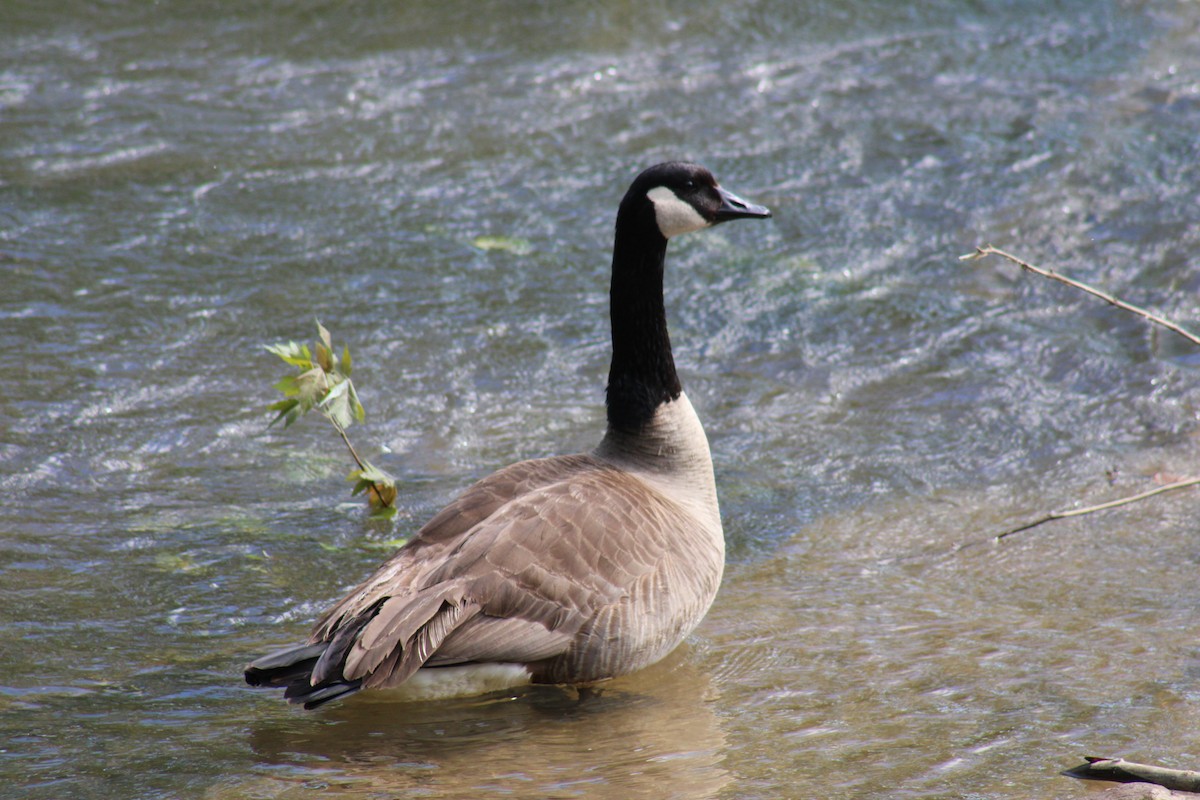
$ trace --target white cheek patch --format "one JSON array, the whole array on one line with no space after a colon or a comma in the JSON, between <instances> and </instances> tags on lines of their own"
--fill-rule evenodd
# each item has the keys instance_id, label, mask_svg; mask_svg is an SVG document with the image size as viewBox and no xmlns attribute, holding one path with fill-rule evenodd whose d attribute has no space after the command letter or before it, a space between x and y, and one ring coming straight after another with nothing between
<instances>
[{"instance_id":1,"label":"white cheek patch","mask_svg":"<svg viewBox=\"0 0 1200 800\"><path fill-rule=\"evenodd\" d=\"M647 196L654 205L657 224L663 236L667 238L708 227L710 223L702 217L693 206L680 198L670 189L664 186L658 186L648 192Z\"/></svg>"}]
</instances>

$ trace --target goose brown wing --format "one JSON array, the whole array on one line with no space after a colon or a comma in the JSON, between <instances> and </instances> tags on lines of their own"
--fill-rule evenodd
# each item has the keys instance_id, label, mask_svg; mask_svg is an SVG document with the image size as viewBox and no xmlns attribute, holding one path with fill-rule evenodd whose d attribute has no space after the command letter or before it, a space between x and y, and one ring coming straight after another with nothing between
<instances>
[{"instance_id":1,"label":"goose brown wing","mask_svg":"<svg viewBox=\"0 0 1200 800\"><path fill-rule=\"evenodd\" d=\"M449 635L436 655L441 660L533 661L561 654L601 608L619 603L640 585L667 566L669 541L687 528L690 521L676 505L658 495L636 478L613 469L604 468L543 488L507 506L470 540L431 578L437 582L460 582L471 601L479 605L480 613Z\"/></svg>"},{"instance_id":2,"label":"goose brown wing","mask_svg":"<svg viewBox=\"0 0 1200 800\"><path fill-rule=\"evenodd\" d=\"M650 489L641 480L590 457L574 457L567 463L528 462L527 472L511 475L513 467L479 483L452 505L477 519L471 527L461 531L462 520L442 512L372 577L329 612L313 635L331 644L313 672L313 683L336 676L374 686L396 686L426 662L431 666L474 661L536 662L563 655L599 609L618 603L631 592L652 582L654 574L668 567L669 541L694 523L681 508ZM500 503L503 486L519 488L518 495Z\"/></svg>"},{"instance_id":3,"label":"goose brown wing","mask_svg":"<svg viewBox=\"0 0 1200 800\"><path fill-rule=\"evenodd\" d=\"M377 604L396 594L406 594L424 585L431 569L435 568L486 520L507 504L543 486L569 478L573 474L592 468L598 462L589 456L580 455L547 458L520 462L500 470L472 485L427 522L412 539L369 577L351 590L340 601L324 612L314 625L310 642L328 641L347 622L368 612Z\"/></svg>"}]
</instances>

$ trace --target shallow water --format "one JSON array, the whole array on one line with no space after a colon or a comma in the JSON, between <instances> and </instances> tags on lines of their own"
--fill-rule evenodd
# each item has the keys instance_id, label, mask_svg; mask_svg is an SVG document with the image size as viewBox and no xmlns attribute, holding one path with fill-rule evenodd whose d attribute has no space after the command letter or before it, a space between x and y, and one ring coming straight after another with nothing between
<instances>
[{"instance_id":1,"label":"shallow water","mask_svg":"<svg viewBox=\"0 0 1200 800\"><path fill-rule=\"evenodd\" d=\"M1182 340L996 259L965 265L956 257L988 241L1200 328L1200 7L1178 2L965 2L536 4L128 3L5 6L0 21L0 545L0 780L23 797L640 797L1085 797L1092 788L1057 774L1088 752L1193 768L1200 760L1200 498L1188 493L1044 526L991 545L988 536L1050 510L1112 499L1200 469L1200 353ZM240 666L263 650L302 637L314 616L467 482L517 458L587 449L600 436L607 355L606 283L615 203L640 167L678 155L707 163L729 187L774 209L770 223L729 225L672 243L666 288L677 362L713 445L731 559L722 591L706 622L666 664L621 680L586 704L554 689L454 703L399 706L361 699L309 714L241 686ZM364 519L342 480L349 466L334 435L313 419L283 432L263 412L280 371L261 343L312 337L315 317L355 350L355 377L369 415L356 440L402 481L401 513L393 529Z\"/></svg>"}]
</instances>

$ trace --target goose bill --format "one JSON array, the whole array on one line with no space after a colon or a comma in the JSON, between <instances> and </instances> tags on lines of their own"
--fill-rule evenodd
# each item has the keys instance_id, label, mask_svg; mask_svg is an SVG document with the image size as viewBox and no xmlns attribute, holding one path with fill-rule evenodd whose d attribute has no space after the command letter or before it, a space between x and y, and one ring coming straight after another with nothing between
<instances>
[{"instance_id":1,"label":"goose bill","mask_svg":"<svg viewBox=\"0 0 1200 800\"><path fill-rule=\"evenodd\" d=\"M771 211L764 206L752 203L720 187L716 187L722 202L715 215L714 223L741 218L771 218Z\"/></svg>"}]
</instances>

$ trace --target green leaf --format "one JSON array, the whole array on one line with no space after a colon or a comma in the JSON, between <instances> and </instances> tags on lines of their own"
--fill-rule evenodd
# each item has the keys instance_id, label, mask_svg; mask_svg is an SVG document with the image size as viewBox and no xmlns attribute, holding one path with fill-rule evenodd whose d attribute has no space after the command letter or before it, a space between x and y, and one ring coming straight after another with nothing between
<instances>
[{"instance_id":1,"label":"green leaf","mask_svg":"<svg viewBox=\"0 0 1200 800\"><path fill-rule=\"evenodd\" d=\"M293 398L279 401L268 406L268 410L277 411L277 416L270 422L271 427L281 419L285 419L285 428L289 426L294 419L287 419L299 405L299 401ZM300 414L297 412L296 417Z\"/></svg>"},{"instance_id":2,"label":"green leaf","mask_svg":"<svg viewBox=\"0 0 1200 800\"><path fill-rule=\"evenodd\" d=\"M287 343L283 343L272 345L262 345L266 350L277 355L282 358L289 358L298 356L300 346L295 341L290 341Z\"/></svg>"},{"instance_id":3,"label":"green leaf","mask_svg":"<svg viewBox=\"0 0 1200 800\"><path fill-rule=\"evenodd\" d=\"M347 480L356 481L352 494L356 495L368 491L372 506L380 506L385 507L393 505L397 494L394 478L384 471L369 463L364 461L364 468L351 472Z\"/></svg>"},{"instance_id":4,"label":"green leaf","mask_svg":"<svg viewBox=\"0 0 1200 800\"><path fill-rule=\"evenodd\" d=\"M289 427L301 417L305 409L298 405L296 407L289 411L284 415L284 425L285 429Z\"/></svg>"},{"instance_id":5,"label":"green leaf","mask_svg":"<svg viewBox=\"0 0 1200 800\"><path fill-rule=\"evenodd\" d=\"M472 241L472 245L480 250L489 251L495 250L513 253L514 255L523 256L533 252L533 244L527 240L515 237L492 235L478 236Z\"/></svg>"},{"instance_id":6,"label":"green leaf","mask_svg":"<svg viewBox=\"0 0 1200 800\"><path fill-rule=\"evenodd\" d=\"M285 344L263 345L266 350L276 355L289 364L307 369L312 367L311 355L307 346L298 344L294 340Z\"/></svg>"},{"instance_id":7,"label":"green leaf","mask_svg":"<svg viewBox=\"0 0 1200 800\"><path fill-rule=\"evenodd\" d=\"M397 495L397 490L393 482L390 478L386 483L382 484L378 483L375 484L376 494L375 499L377 499L380 506L387 507L394 507L395 502Z\"/></svg>"},{"instance_id":8,"label":"green leaf","mask_svg":"<svg viewBox=\"0 0 1200 800\"><path fill-rule=\"evenodd\" d=\"M351 381L347 378L346 383L349 387L348 391L350 407L356 420L361 423L365 418L365 410L358 398L356 390Z\"/></svg>"},{"instance_id":9,"label":"green leaf","mask_svg":"<svg viewBox=\"0 0 1200 800\"><path fill-rule=\"evenodd\" d=\"M297 389L296 393L301 402L308 408L313 407L325 394L329 389L328 380L324 371L318 367L315 367L295 377L295 381Z\"/></svg>"},{"instance_id":10,"label":"green leaf","mask_svg":"<svg viewBox=\"0 0 1200 800\"><path fill-rule=\"evenodd\" d=\"M398 513L398 509L393 505L385 505L377 508L374 512L369 515L369 519L386 520L390 520Z\"/></svg>"},{"instance_id":11,"label":"green leaf","mask_svg":"<svg viewBox=\"0 0 1200 800\"><path fill-rule=\"evenodd\" d=\"M334 370L334 363L331 349L322 343L316 343L316 363L321 369L327 373L332 373Z\"/></svg>"},{"instance_id":12,"label":"green leaf","mask_svg":"<svg viewBox=\"0 0 1200 800\"><path fill-rule=\"evenodd\" d=\"M331 336L328 330L317 319L316 323L320 340L328 351L332 352Z\"/></svg>"},{"instance_id":13,"label":"green leaf","mask_svg":"<svg viewBox=\"0 0 1200 800\"><path fill-rule=\"evenodd\" d=\"M351 384L349 381L343 379L334 383L322 401L322 405L342 397L346 395Z\"/></svg>"},{"instance_id":14,"label":"green leaf","mask_svg":"<svg viewBox=\"0 0 1200 800\"><path fill-rule=\"evenodd\" d=\"M408 540L406 537L401 537L378 541L372 541L368 540L359 542L360 547L367 549L392 551L398 549L406 544ZM397 510L393 507L389 507L372 514L370 518L390 518L395 515Z\"/></svg>"},{"instance_id":15,"label":"green leaf","mask_svg":"<svg viewBox=\"0 0 1200 800\"><path fill-rule=\"evenodd\" d=\"M355 415L349 398L348 389L351 383L347 380L343 380L332 388L326 395L319 405L322 411L338 425L344 429L352 425L355 420Z\"/></svg>"},{"instance_id":16,"label":"green leaf","mask_svg":"<svg viewBox=\"0 0 1200 800\"><path fill-rule=\"evenodd\" d=\"M175 554L163 553L156 556L154 560L155 567L164 571L175 573L185 573L195 571L201 567L191 555L186 553Z\"/></svg>"},{"instance_id":17,"label":"green leaf","mask_svg":"<svg viewBox=\"0 0 1200 800\"><path fill-rule=\"evenodd\" d=\"M344 346L342 357L342 372L348 379L351 375L352 369L352 360L348 346Z\"/></svg>"},{"instance_id":18,"label":"green leaf","mask_svg":"<svg viewBox=\"0 0 1200 800\"><path fill-rule=\"evenodd\" d=\"M292 375L287 375L272 387L289 397L296 395L299 391L296 380L296 376Z\"/></svg>"},{"instance_id":19,"label":"green leaf","mask_svg":"<svg viewBox=\"0 0 1200 800\"><path fill-rule=\"evenodd\" d=\"M347 480L361 480L383 484L394 485L394 478L386 472L376 467L369 462L364 461L364 466L361 470L356 470L350 473Z\"/></svg>"}]
</instances>

